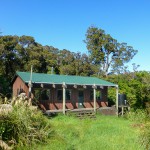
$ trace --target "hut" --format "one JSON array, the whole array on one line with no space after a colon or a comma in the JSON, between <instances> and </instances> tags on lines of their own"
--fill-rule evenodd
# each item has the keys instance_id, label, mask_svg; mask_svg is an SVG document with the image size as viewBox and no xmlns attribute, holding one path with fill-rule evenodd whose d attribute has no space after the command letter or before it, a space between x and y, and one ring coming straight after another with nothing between
<instances>
[{"instance_id":1,"label":"hut","mask_svg":"<svg viewBox=\"0 0 150 150\"><path fill-rule=\"evenodd\" d=\"M57 112L57 111L65 113L67 110L82 109L93 109L95 112L97 108L103 107L107 107L108 105L108 88L111 87L115 87L116 89L116 105L118 105L118 85L112 83L95 77L78 76L66 75L47 74L41 73L20 72L16 72L16 75L13 81L13 96L17 96L19 93L24 92L29 97L36 98L39 102L40 105L44 106L45 109L52 112Z\"/></svg>"}]
</instances>

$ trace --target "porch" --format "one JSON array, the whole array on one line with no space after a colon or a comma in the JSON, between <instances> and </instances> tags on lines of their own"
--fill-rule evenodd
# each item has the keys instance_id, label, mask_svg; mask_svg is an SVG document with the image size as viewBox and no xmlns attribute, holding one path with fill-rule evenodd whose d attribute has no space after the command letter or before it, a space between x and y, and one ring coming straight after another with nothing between
<instances>
[{"instance_id":1,"label":"porch","mask_svg":"<svg viewBox=\"0 0 150 150\"><path fill-rule=\"evenodd\" d=\"M60 85L55 85L55 87L47 87L43 85L42 84L42 88L39 87L38 89L42 96L44 97L40 96L38 98L40 107L48 114L51 113L56 113L63 112L64 115L65 113L71 111L71 112L75 111L75 112L79 111L90 110L96 112L96 108L97 109L101 107L106 107L108 106L107 93L108 87L106 86L95 86L89 85L85 87L86 86L79 85L75 87L73 86L75 85L64 85L66 86ZM33 90L34 92L34 88L32 88Z\"/></svg>"}]
</instances>

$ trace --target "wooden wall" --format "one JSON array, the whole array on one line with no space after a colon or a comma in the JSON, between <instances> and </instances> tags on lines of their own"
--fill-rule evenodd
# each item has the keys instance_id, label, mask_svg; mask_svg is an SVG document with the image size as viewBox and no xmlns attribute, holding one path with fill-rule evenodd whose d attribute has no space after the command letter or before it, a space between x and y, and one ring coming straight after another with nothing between
<instances>
[{"instance_id":1,"label":"wooden wall","mask_svg":"<svg viewBox=\"0 0 150 150\"><path fill-rule=\"evenodd\" d=\"M44 105L46 109L53 110L57 109L61 109L63 108L62 101L58 100L57 99L57 89L51 89L51 95L50 100L40 100L40 103ZM66 109L77 109L78 107L78 89L71 89L71 100L66 100ZM94 100L90 100L90 93L91 89L84 89L84 99L83 108L93 108L94 106ZM108 106L107 95L107 87L104 87L104 89L102 89L102 96L101 100L97 100L96 103L96 107L104 107Z\"/></svg>"},{"instance_id":2,"label":"wooden wall","mask_svg":"<svg viewBox=\"0 0 150 150\"><path fill-rule=\"evenodd\" d=\"M13 84L13 96L17 97L19 93L19 91L25 92L28 97L28 90L29 92L28 86L24 83L20 77L17 77Z\"/></svg>"}]
</instances>

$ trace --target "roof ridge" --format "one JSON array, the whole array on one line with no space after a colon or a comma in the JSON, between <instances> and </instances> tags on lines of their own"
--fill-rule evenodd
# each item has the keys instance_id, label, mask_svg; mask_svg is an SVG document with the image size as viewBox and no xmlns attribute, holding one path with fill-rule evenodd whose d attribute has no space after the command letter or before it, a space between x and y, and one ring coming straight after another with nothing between
<instances>
[{"instance_id":1,"label":"roof ridge","mask_svg":"<svg viewBox=\"0 0 150 150\"><path fill-rule=\"evenodd\" d=\"M33 72L31 73L33 74L40 74L51 75L62 76L66 76L77 77L81 77L90 78L88 77L92 78L96 78L100 79L100 78L93 76L86 76L74 75L70 75L60 74L56 74L42 73ZM24 72L18 71L16 72L19 73L30 73L32 72Z\"/></svg>"}]
</instances>

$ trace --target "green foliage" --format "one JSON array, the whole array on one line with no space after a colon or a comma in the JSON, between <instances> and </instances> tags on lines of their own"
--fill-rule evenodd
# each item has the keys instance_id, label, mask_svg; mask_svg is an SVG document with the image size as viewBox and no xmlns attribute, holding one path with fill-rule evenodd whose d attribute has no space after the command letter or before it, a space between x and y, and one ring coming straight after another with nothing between
<instances>
[{"instance_id":1,"label":"green foliage","mask_svg":"<svg viewBox=\"0 0 150 150\"><path fill-rule=\"evenodd\" d=\"M11 88L9 88L10 84L8 80L6 79L8 78L1 75L0 76L0 94L1 92L3 96L1 97L6 97L4 96L9 97L11 96Z\"/></svg>"},{"instance_id":2,"label":"green foliage","mask_svg":"<svg viewBox=\"0 0 150 150\"><path fill-rule=\"evenodd\" d=\"M1 112L0 115L0 136L2 140L9 144L11 140L12 142L13 140L14 147L15 149L19 148L23 148L25 146L30 147L38 143L43 143L47 142L50 137L52 131L51 126L47 118L44 116L43 115L41 111L37 110L38 109L32 106L28 106L24 103L22 102L18 102L20 103L16 103L13 107L13 110L8 113Z\"/></svg>"},{"instance_id":3,"label":"green foliage","mask_svg":"<svg viewBox=\"0 0 150 150\"><path fill-rule=\"evenodd\" d=\"M0 66L1 66L0 70L0 74L1 74L8 77L8 79L11 79L13 76L15 70L19 68L20 65L21 67L21 59L19 57L17 49L18 43L18 41L19 37L17 36L0 36L0 59L1 57Z\"/></svg>"},{"instance_id":4,"label":"green foliage","mask_svg":"<svg viewBox=\"0 0 150 150\"><path fill-rule=\"evenodd\" d=\"M127 100L131 107L131 108L136 109L140 109L145 108L145 106L146 102L150 102L150 93L149 95L150 87L150 73L145 71L141 71L141 72L128 73L124 74L114 75L109 75L106 79L112 82L117 83L119 86L119 93L123 93L127 95ZM114 99L115 93L114 91L114 94L112 89L110 89L109 92L110 93L109 98Z\"/></svg>"},{"instance_id":5,"label":"green foliage","mask_svg":"<svg viewBox=\"0 0 150 150\"><path fill-rule=\"evenodd\" d=\"M127 118L132 121L138 123L146 123L148 120L148 115L146 111L142 109L136 109L138 110L128 112L126 115Z\"/></svg>"},{"instance_id":6,"label":"green foliage","mask_svg":"<svg viewBox=\"0 0 150 150\"><path fill-rule=\"evenodd\" d=\"M124 64L129 62L136 54L138 50L134 50L133 47L129 46L128 47L126 43L118 43L117 40L112 37L108 34L105 33L105 31L96 27L90 26L92 27L89 27L86 34L86 38L85 43L87 44L87 48L90 54L90 57L93 63L99 65L101 69L100 71L105 75L107 76L109 68L110 69L114 72L120 73L120 68L125 65Z\"/></svg>"}]
</instances>

